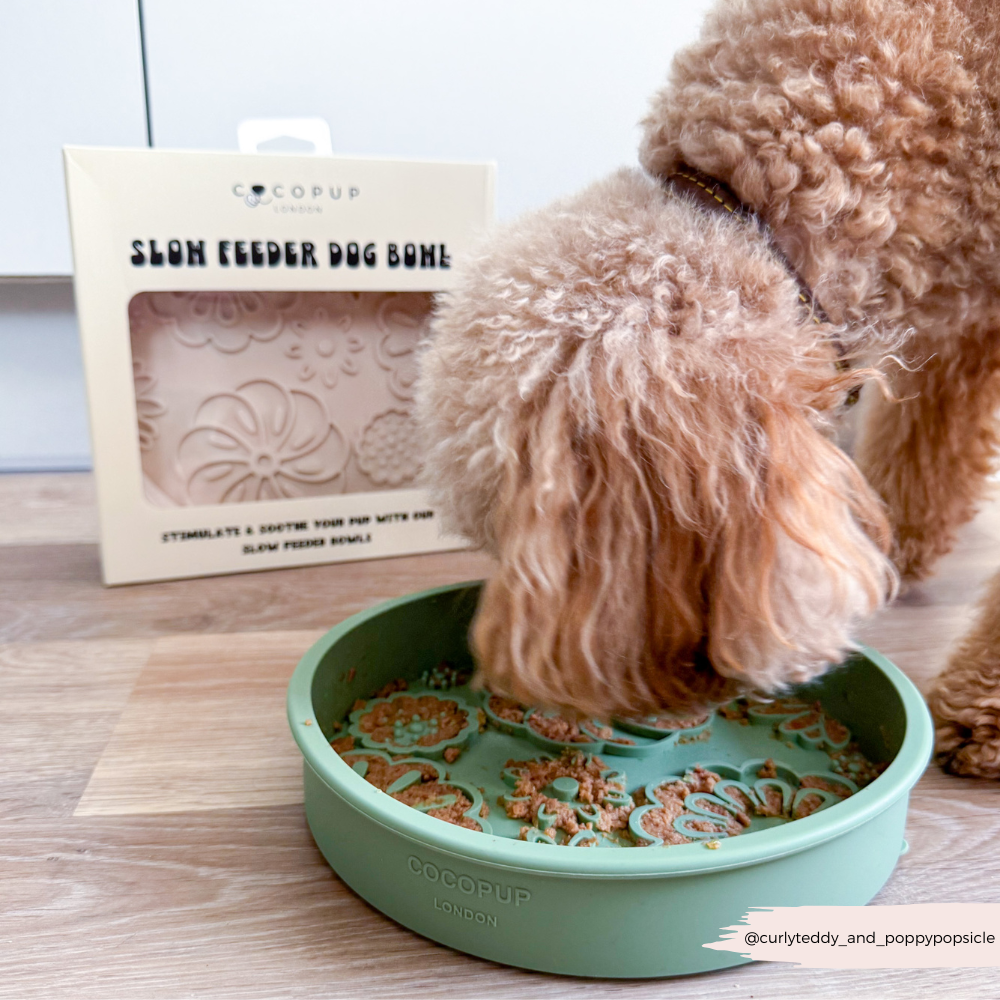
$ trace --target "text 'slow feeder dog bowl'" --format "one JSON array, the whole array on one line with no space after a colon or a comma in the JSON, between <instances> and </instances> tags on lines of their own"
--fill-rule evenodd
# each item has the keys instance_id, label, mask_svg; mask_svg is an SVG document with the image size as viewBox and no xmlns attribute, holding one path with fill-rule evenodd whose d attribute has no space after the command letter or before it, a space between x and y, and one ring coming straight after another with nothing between
<instances>
[{"instance_id":1,"label":"text 'slow feeder dog bowl'","mask_svg":"<svg viewBox=\"0 0 1000 1000\"><path fill-rule=\"evenodd\" d=\"M353 705L400 676L414 681L443 662L471 670L466 638L479 591L479 585L457 585L408 596L355 615L330 631L305 654L291 681L288 696L289 723L303 754L306 816L317 845L340 877L370 903L408 928L464 952L512 965L558 973L605 977L665 976L712 970L746 961L735 954L702 947L753 907L867 903L888 878L901 851L909 792L926 766L932 743L932 722L918 692L896 667L870 649L795 694L845 725L870 761L892 762L877 779L844 800L812 789L812 794L837 803L790 822L755 820L748 833L730 838L684 828L697 841L663 848L642 826L643 805L630 816L631 828L649 847L603 849L605 838L584 836L598 847L552 845L542 829L531 828L527 841L516 839L520 824L496 805L497 793L511 793L511 775L500 776L508 759L559 753L559 746L530 730L523 720L479 734L466 727L414 760L412 766L444 776L469 799L481 832L444 822L387 794L363 778L369 764L334 753L329 741L358 726ZM579 746L584 753L597 753L630 792L644 786L650 795L665 778L702 762L728 780L717 795L753 787L762 758L774 758L788 809L807 791L794 785L824 757L815 742L823 736L770 725L732 724L715 717L714 732L684 731L667 736L640 723L616 724L612 739ZM367 740L366 758L398 756L418 738L399 723L383 749ZM565 778L554 781L548 794L572 801L573 789ZM464 688L454 696L474 712L486 701ZM460 765L452 768L440 757L449 746L465 747ZM393 792L416 780L412 772L387 790ZM488 819L478 820L484 799L491 810Z\"/></svg>"}]
</instances>

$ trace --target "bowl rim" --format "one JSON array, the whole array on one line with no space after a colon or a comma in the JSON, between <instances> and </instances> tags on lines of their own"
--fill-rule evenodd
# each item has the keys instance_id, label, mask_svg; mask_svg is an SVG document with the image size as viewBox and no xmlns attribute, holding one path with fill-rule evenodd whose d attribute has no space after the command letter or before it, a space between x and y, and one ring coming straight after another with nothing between
<instances>
[{"instance_id":1,"label":"bowl rim","mask_svg":"<svg viewBox=\"0 0 1000 1000\"><path fill-rule=\"evenodd\" d=\"M722 839L718 850L706 850L703 844L676 845L667 850L642 849L633 851L585 850L525 842L469 830L442 822L400 803L360 777L332 750L314 716L311 692L315 672L328 650L359 625L402 605L479 585L483 581L468 581L424 590L383 602L349 617L328 631L305 652L290 679L287 695L288 724L307 764L330 790L373 821L414 844L463 859L507 870L538 874L601 878L638 878L687 875L747 866L769 861L816 847L865 824L907 794L926 769L933 747L933 723L919 690L893 663L875 650L859 644L855 652L869 660L888 678L903 702L907 730L895 759L875 781L835 807L749 836Z\"/></svg>"}]
</instances>

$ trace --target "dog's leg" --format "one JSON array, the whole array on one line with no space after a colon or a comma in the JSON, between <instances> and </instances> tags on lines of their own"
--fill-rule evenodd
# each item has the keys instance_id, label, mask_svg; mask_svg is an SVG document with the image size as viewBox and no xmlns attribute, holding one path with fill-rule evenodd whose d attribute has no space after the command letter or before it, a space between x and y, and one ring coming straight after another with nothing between
<instances>
[{"instance_id":1,"label":"dog's leg","mask_svg":"<svg viewBox=\"0 0 1000 1000\"><path fill-rule=\"evenodd\" d=\"M929 697L929 704L936 720L936 749L940 763L949 773L1000 779L1000 572L990 582L980 606L977 620L951 657L945 669L937 679Z\"/></svg>"},{"instance_id":2,"label":"dog's leg","mask_svg":"<svg viewBox=\"0 0 1000 1000\"><path fill-rule=\"evenodd\" d=\"M973 517L991 467L997 442L996 412L1000 404L1000 347L977 332L946 339L918 353L919 363L913 371L901 371L892 383L893 401L878 394L871 400L858 448L857 461L866 478L887 503L895 539L894 558L902 577L919 581L929 575L936 560L952 548L957 528Z\"/></svg>"},{"instance_id":3,"label":"dog's leg","mask_svg":"<svg viewBox=\"0 0 1000 1000\"><path fill-rule=\"evenodd\" d=\"M942 344L936 353L925 351L923 361L914 371L902 372L892 385L897 402L879 397L873 400L858 451L859 465L887 503L895 531L895 559L903 576L920 580L930 572L935 561L951 548L958 527L972 517L991 468L997 440L996 412L1000 404L1000 350L980 336L962 336ZM957 648L931 691L929 703L937 724L937 754L943 768L954 774L1000 778L1000 573L987 587L975 625Z\"/></svg>"}]
</instances>

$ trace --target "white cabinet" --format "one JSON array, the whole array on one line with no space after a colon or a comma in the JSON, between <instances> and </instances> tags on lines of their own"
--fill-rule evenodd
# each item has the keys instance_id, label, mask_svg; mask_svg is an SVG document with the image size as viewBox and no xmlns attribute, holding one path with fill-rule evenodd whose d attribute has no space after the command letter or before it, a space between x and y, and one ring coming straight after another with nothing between
<instances>
[{"instance_id":1,"label":"white cabinet","mask_svg":"<svg viewBox=\"0 0 1000 1000\"><path fill-rule=\"evenodd\" d=\"M104 0L82 3L71 0L5 1L0 36L0 269L0 276L72 274L61 152L63 143L140 146L147 144L141 51L136 0Z\"/></svg>"},{"instance_id":2,"label":"white cabinet","mask_svg":"<svg viewBox=\"0 0 1000 1000\"><path fill-rule=\"evenodd\" d=\"M74 316L72 287L68 281L3 283L0 287L0 470L77 469L89 467L90 459L80 345Z\"/></svg>"},{"instance_id":3,"label":"white cabinet","mask_svg":"<svg viewBox=\"0 0 1000 1000\"><path fill-rule=\"evenodd\" d=\"M3 0L0 39L0 469L79 468L90 464L80 355L69 278L72 268L61 150L65 143L144 146L148 143L137 0L105 0L83 3L72 0ZM40 276L64 276L61 282L16 281Z\"/></svg>"},{"instance_id":4,"label":"white cabinet","mask_svg":"<svg viewBox=\"0 0 1000 1000\"><path fill-rule=\"evenodd\" d=\"M377 0L143 0L153 143L166 148L235 148L237 125L243 118L317 116L330 121L334 152L498 161L498 210L502 218L575 190L621 164L636 162L637 124L651 95L665 80L673 52L695 37L711 0L627 0L621 3L593 0Z\"/></svg>"}]
</instances>

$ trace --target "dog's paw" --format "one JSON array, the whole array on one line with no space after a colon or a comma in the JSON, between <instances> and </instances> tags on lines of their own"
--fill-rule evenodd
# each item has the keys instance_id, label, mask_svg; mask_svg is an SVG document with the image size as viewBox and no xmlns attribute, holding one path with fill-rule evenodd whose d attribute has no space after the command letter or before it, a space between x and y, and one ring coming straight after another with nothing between
<instances>
[{"instance_id":1,"label":"dog's paw","mask_svg":"<svg viewBox=\"0 0 1000 1000\"><path fill-rule=\"evenodd\" d=\"M993 718L971 728L956 722L943 722L939 720L936 730L936 760L947 773L962 776L1000 779L1000 727L995 713Z\"/></svg>"},{"instance_id":2,"label":"dog's paw","mask_svg":"<svg viewBox=\"0 0 1000 1000\"><path fill-rule=\"evenodd\" d=\"M891 558L904 585L911 585L924 581L931 575L938 560L951 549L954 537L936 532L925 532L909 527L896 526L895 531L896 540L891 553Z\"/></svg>"},{"instance_id":3,"label":"dog's paw","mask_svg":"<svg viewBox=\"0 0 1000 1000\"><path fill-rule=\"evenodd\" d=\"M963 649L939 678L929 698L929 703L936 725L935 756L938 763L946 772L957 775L1000 779L1000 690L993 670L983 669L984 663L962 655Z\"/></svg>"}]
</instances>

